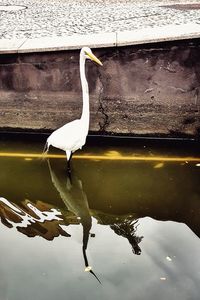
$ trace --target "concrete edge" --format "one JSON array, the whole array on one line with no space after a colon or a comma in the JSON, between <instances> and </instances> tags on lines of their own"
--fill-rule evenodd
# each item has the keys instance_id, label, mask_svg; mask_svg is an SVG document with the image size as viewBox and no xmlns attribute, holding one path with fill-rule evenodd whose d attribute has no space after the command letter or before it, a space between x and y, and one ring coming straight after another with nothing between
<instances>
[{"instance_id":1,"label":"concrete edge","mask_svg":"<svg viewBox=\"0 0 200 300\"><path fill-rule=\"evenodd\" d=\"M192 23L186 23L188 24L176 25L166 25L161 27L147 28L139 29L130 31L107 33L103 33L87 35L77 35L62 37L48 37L33 39L0 39L0 54L24 53L39 52L70 50L80 49L84 46L88 46L92 48L115 47L125 46L130 45L136 45L169 41L180 40L192 39L196 38L200 38L200 24Z\"/></svg>"},{"instance_id":2,"label":"concrete edge","mask_svg":"<svg viewBox=\"0 0 200 300\"><path fill-rule=\"evenodd\" d=\"M169 41L182 40L197 38L200 38L200 24L188 23L189 24L177 25L169 25L161 27L155 27L150 30L144 29L132 31L121 32L117 33L117 46L123 46L140 44L153 43Z\"/></svg>"}]
</instances>

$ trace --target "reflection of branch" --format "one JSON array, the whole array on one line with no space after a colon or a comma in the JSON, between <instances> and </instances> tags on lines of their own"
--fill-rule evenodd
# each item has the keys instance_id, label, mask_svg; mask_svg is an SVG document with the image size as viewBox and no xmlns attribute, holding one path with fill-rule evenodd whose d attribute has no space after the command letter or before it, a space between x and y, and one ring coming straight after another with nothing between
<instances>
[{"instance_id":1,"label":"reflection of branch","mask_svg":"<svg viewBox=\"0 0 200 300\"><path fill-rule=\"evenodd\" d=\"M139 224L138 225L138 220L135 220L125 219L123 223L120 223L112 225L110 227L116 234L128 239L129 243L131 244L132 250L134 254L139 255L141 254L141 249L138 244L140 243L143 238L143 236L140 237L136 235L137 228Z\"/></svg>"}]
</instances>

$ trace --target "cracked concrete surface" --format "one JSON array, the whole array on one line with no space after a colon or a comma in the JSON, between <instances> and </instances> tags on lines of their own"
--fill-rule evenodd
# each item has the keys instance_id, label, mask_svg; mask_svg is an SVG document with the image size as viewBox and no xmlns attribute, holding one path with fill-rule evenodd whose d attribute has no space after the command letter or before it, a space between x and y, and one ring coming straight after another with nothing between
<instances>
[{"instance_id":1,"label":"cracked concrete surface","mask_svg":"<svg viewBox=\"0 0 200 300\"><path fill-rule=\"evenodd\" d=\"M100 95L99 100L99 107L98 112L102 113L101 114L101 120L99 122L99 128L100 126L99 130L101 133L105 133L107 128L110 123L109 119L109 115L106 113L107 109L107 105L106 107L105 104L103 100Z\"/></svg>"},{"instance_id":2,"label":"cracked concrete surface","mask_svg":"<svg viewBox=\"0 0 200 300\"><path fill-rule=\"evenodd\" d=\"M176 43L153 45L141 45L133 47L109 48L96 49L95 53L103 63L103 68L88 61L86 65L86 71L90 92L90 132L101 134L150 135L158 136L163 135L172 137L189 136L195 137L199 136L200 120L199 91L200 81L199 75L200 67L200 47L198 41L189 42L184 41ZM72 120L80 117L82 108L82 96L79 75L79 50L72 50L59 52L19 54L5 56L1 57L0 68L0 116L0 128L18 128L26 130L53 130Z\"/></svg>"},{"instance_id":3,"label":"cracked concrete surface","mask_svg":"<svg viewBox=\"0 0 200 300\"><path fill-rule=\"evenodd\" d=\"M107 107L106 103L104 99L104 88L101 75L100 73L99 76L100 85L98 98L99 104L98 111L96 112L100 113L100 121L98 122L99 126L99 131L103 133L105 133L108 126L110 122L109 121L109 115L105 112L107 111Z\"/></svg>"}]
</instances>

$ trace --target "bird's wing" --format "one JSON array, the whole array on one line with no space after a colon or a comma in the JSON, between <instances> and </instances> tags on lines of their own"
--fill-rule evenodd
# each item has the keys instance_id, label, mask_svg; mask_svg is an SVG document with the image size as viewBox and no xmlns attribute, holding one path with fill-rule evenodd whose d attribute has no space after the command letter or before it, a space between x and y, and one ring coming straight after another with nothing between
<instances>
[{"instance_id":1,"label":"bird's wing","mask_svg":"<svg viewBox=\"0 0 200 300\"><path fill-rule=\"evenodd\" d=\"M82 124L79 120L75 120L61 127L52 133L48 139L49 146L50 145L63 150L66 151L66 150L75 151L79 148L80 148L82 140L83 140L83 128Z\"/></svg>"}]
</instances>

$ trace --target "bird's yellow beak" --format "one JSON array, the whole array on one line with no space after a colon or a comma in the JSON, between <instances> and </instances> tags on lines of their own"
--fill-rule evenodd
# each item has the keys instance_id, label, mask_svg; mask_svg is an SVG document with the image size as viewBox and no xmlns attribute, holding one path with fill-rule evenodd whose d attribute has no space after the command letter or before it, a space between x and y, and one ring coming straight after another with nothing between
<instances>
[{"instance_id":1,"label":"bird's yellow beak","mask_svg":"<svg viewBox=\"0 0 200 300\"><path fill-rule=\"evenodd\" d=\"M86 53L92 61L93 61L102 66L104 65L102 63L94 54L86 52Z\"/></svg>"}]
</instances>

